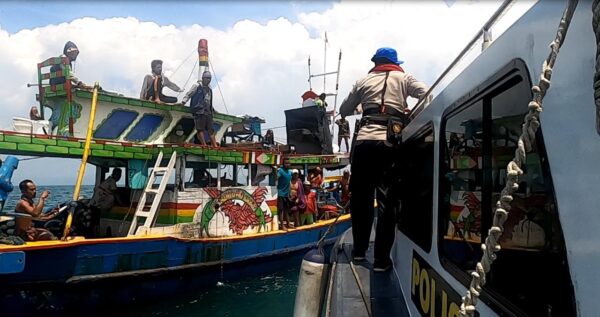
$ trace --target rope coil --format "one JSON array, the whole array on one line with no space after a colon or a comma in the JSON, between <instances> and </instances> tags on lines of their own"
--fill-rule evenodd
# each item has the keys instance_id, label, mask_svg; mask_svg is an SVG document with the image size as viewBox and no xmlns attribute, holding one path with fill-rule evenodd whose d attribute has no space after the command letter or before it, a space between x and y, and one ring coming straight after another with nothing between
<instances>
[{"instance_id":1,"label":"rope coil","mask_svg":"<svg viewBox=\"0 0 600 317\"><path fill-rule=\"evenodd\" d=\"M550 52L543 64L542 70L538 84L532 87L533 99L528 105L528 112L525 117L514 158L507 166L507 175L505 187L501 191L500 199L497 201L492 224L484 243L480 246L483 253L481 261L477 263L475 271L471 273L471 283L462 301L460 308L460 316L474 316L478 299L483 287L486 283L486 274L490 271L492 263L497 259L496 253L502 249L498 242L504 230L504 226L511 208L512 194L519 189L518 179L523 173L522 167L526 160L526 153L532 150L536 132L540 125L539 116L542 111L542 101L551 84L552 70L560 48L563 43L576 7L579 0L569 0L560 22L555 38L550 45ZM594 22L596 26L599 19L595 16ZM595 26L597 38L598 38L598 30ZM596 98L597 107L600 101ZM596 0L596 6L600 0Z\"/></svg>"}]
</instances>

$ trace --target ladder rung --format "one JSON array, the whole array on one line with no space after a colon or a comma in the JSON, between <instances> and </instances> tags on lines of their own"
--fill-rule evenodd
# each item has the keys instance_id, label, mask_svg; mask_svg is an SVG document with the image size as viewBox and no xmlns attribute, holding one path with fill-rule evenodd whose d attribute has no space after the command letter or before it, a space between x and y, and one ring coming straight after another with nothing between
<instances>
[{"instance_id":1,"label":"ladder rung","mask_svg":"<svg viewBox=\"0 0 600 317\"><path fill-rule=\"evenodd\" d=\"M157 189L148 189L147 188L146 193L150 193L157 194L159 193L159 190Z\"/></svg>"},{"instance_id":2,"label":"ladder rung","mask_svg":"<svg viewBox=\"0 0 600 317\"><path fill-rule=\"evenodd\" d=\"M168 168L166 167L157 167L153 169L153 172L156 173L163 173L163 174L167 172Z\"/></svg>"}]
</instances>

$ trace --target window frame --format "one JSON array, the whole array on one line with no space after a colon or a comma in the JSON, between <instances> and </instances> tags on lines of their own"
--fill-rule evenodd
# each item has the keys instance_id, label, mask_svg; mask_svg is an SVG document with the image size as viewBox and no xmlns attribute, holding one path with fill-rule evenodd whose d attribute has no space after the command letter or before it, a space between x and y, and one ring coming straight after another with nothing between
<instances>
[{"instance_id":1,"label":"window frame","mask_svg":"<svg viewBox=\"0 0 600 317\"><path fill-rule=\"evenodd\" d=\"M493 146L491 142L492 136L492 99L504 92L524 82L532 87L531 79L525 62L520 59L514 59L506 65L500 68L496 73L446 108L441 115L439 132L438 175L437 179L438 183L437 208L437 248L439 261L443 268L458 282L468 289L471 279L470 275L445 256L443 240L448 219L443 213L445 204L444 197L446 193L442 187L445 169L444 165L447 153L446 146L446 127L447 121L456 115L481 101L482 105L481 115L483 131L482 150L482 169L483 173L482 184L482 216L490 210L484 208L492 208L492 214L481 218L482 234L481 238L482 244L487 236L487 230L482 229L492 227L493 213L491 195L484 194L484 188L493 188L492 173L486 171L492 168L492 156ZM500 314L511 316L527 315L521 308L510 302L500 293L488 287L484 287L480 295L480 300ZM546 148L540 128L536 136L538 151L545 154L540 161L542 169L547 172L544 178L555 203L556 201L556 194L549 165ZM574 295L573 283L569 277L571 284L570 293ZM567 255L563 254L567 267L569 266ZM530 101L533 96L531 90L529 90ZM573 298L574 308L578 305ZM561 234L564 238L561 225Z\"/></svg>"},{"instance_id":2,"label":"window frame","mask_svg":"<svg viewBox=\"0 0 600 317\"><path fill-rule=\"evenodd\" d=\"M414 142L421 138L426 136L429 134L433 137L431 153L431 186L430 207L428 211L429 215L429 219L427 227L427 241L422 245L418 238L416 240L413 233L407 231L401 227L403 220L397 220L396 228L417 246L427 253L431 253L432 246L434 239L432 236L434 231L433 214L434 216L435 186L436 177L435 174L435 160L436 152L435 154L436 131L432 120L418 128L416 132L412 133L410 137L403 141L403 145L409 142ZM405 212L401 206L400 213L400 218L404 212ZM422 211L408 210L408 212L424 212ZM414 225L415 223L411 221L410 225Z\"/></svg>"}]
</instances>

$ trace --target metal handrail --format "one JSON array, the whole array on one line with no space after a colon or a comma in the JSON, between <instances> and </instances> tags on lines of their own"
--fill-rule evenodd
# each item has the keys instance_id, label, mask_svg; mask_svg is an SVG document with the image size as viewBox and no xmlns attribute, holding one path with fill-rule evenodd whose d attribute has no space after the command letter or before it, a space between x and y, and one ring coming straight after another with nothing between
<instances>
[{"instance_id":1,"label":"metal handrail","mask_svg":"<svg viewBox=\"0 0 600 317\"><path fill-rule=\"evenodd\" d=\"M498 19L508 8L515 0L505 0L501 5L484 25L476 34L473 38L438 78L425 94L418 102L413 111L411 112L410 117L412 119L425 108L425 104L431 94L433 90L456 65L472 47L478 39L489 31L489 30Z\"/></svg>"}]
</instances>

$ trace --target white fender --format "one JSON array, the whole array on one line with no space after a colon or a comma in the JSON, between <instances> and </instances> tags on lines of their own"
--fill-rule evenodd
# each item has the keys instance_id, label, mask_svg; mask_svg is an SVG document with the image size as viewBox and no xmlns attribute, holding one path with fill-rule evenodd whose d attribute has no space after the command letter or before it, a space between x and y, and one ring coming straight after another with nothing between
<instances>
[{"instance_id":1,"label":"white fender","mask_svg":"<svg viewBox=\"0 0 600 317\"><path fill-rule=\"evenodd\" d=\"M321 254L314 248L304 256L301 266L298 286L295 299L294 312L294 317L311 317L320 316L322 307L324 294L327 280L328 266L325 262L325 256Z\"/></svg>"}]
</instances>

